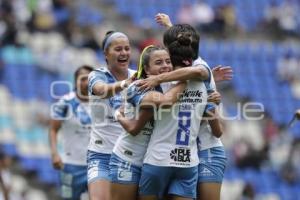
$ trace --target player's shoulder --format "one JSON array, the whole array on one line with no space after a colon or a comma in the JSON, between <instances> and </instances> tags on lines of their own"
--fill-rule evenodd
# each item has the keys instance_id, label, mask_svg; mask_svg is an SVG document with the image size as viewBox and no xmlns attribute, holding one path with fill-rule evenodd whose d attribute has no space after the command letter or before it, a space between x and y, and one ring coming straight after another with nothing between
<instances>
[{"instance_id":1,"label":"player's shoulder","mask_svg":"<svg viewBox=\"0 0 300 200\"><path fill-rule=\"evenodd\" d=\"M105 73L103 74L109 73L109 71L107 67L103 66L102 66L98 68L97 68L92 71L92 73Z\"/></svg>"},{"instance_id":2,"label":"player's shoulder","mask_svg":"<svg viewBox=\"0 0 300 200\"><path fill-rule=\"evenodd\" d=\"M199 56L198 57L193 63L193 66L201 65L206 67L209 68L209 66L206 61Z\"/></svg>"}]
</instances>

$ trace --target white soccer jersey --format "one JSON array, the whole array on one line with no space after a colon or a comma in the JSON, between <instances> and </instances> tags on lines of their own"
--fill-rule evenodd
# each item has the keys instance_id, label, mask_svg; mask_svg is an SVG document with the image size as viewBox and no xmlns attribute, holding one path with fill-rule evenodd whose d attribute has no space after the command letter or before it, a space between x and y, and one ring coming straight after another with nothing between
<instances>
[{"instance_id":1,"label":"white soccer jersey","mask_svg":"<svg viewBox=\"0 0 300 200\"><path fill-rule=\"evenodd\" d=\"M211 128L207 121L205 121L201 124L198 136L198 148L200 151L214 147L223 146L222 142L221 142L220 138L213 136ZM207 86L208 91L216 90L216 86L213 75L211 78L210 84L208 85ZM198 59L194 61L194 65L202 65L207 67L208 68L209 68L208 64L200 57L198 57Z\"/></svg>"},{"instance_id":2,"label":"white soccer jersey","mask_svg":"<svg viewBox=\"0 0 300 200\"><path fill-rule=\"evenodd\" d=\"M206 67L210 72L211 75L209 84L207 85L208 89L212 90L216 90L216 86L212 72L209 66L206 61L205 61L200 57L199 57L193 62L193 66L201 65Z\"/></svg>"},{"instance_id":3,"label":"white soccer jersey","mask_svg":"<svg viewBox=\"0 0 300 200\"><path fill-rule=\"evenodd\" d=\"M199 162L197 151L197 144L196 139L198 135L201 120L206 106L207 98L207 90L204 82L200 81L188 81L187 87L184 91L182 96L178 102L178 104L169 109L163 109L159 108L155 119L154 128L143 163L145 163L157 166L169 166L185 168L197 166Z\"/></svg>"},{"instance_id":4,"label":"white soccer jersey","mask_svg":"<svg viewBox=\"0 0 300 200\"><path fill-rule=\"evenodd\" d=\"M113 152L118 156L124 160L130 162L135 165L142 166L144 156L146 152L149 140L153 130L153 120L146 123L144 128L135 136L133 136L125 131L121 134L116 143L114 147ZM147 92L143 92L139 91L134 83L127 88L126 97L125 116L130 118L135 117L138 112L139 111L137 107L139 106L141 102L143 97L145 96ZM160 86L156 90L161 92Z\"/></svg>"},{"instance_id":5,"label":"white soccer jersey","mask_svg":"<svg viewBox=\"0 0 300 200\"><path fill-rule=\"evenodd\" d=\"M113 114L115 109L119 108L123 100L120 92L110 98L102 99L100 97L93 95L92 90L93 86L98 82L102 82L108 84L113 83L117 81L107 68L102 67L96 70L95 70L89 74L89 87L90 103L92 122L92 126L91 137L88 149L97 152L107 154L111 154L115 143L120 135L124 130L120 124L114 119ZM132 76L136 72L129 69L128 72L128 77Z\"/></svg>"},{"instance_id":6,"label":"white soccer jersey","mask_svg":"<svg viewBox=\"0 0 300 200\"><path fill-rule=\"evenodd\" d=\"M71 92L65 96L52 107L52 115L53 119L63 120L62 126L59 131L60 136L61 135L63 151L62 152L62 157L63 163L78 165L86 165L87 147L89 143L91 123L90 112L89 108L88 103L84 104L77 98L75 92Z\"/></svg>"}]
</instances>

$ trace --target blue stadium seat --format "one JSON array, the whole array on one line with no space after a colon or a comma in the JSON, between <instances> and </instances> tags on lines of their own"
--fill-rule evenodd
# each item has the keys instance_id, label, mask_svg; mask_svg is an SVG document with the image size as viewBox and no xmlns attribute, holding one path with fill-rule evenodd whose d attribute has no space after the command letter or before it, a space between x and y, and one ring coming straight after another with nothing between
<instances>
[{"instance_id":1,"label":"blue stadium seat","mask_svg":"<svg viewBox=\"0 0 300 200\"><path fill-rule=\"evenodd\" d=\"M5 144L1 144L2 148L4 152L4 153L10 156L14 157L18 155L17 149L15 144L3 143Z\"/></svg>"},{"instance_id":2,"label":"blue stadium seat","mask_svg":"<svg viewBox=\"0 0 300 200\"><path fill-rule=\"evenodd\" d=\"M54 12L54 16L57 23L62 23L67 21L70 17L70 11L68 9L64 8L58 8L60 9L55 9Z\"/></svg>"}]
</instances>

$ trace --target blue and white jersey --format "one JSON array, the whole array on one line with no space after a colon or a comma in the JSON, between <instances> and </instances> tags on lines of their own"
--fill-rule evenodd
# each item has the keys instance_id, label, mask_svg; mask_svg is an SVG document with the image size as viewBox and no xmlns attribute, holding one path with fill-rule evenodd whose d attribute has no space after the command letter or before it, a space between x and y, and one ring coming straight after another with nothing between
<instances>
[{"instance_id":1,"label":"blue and white jersey","mask_svg":"<svg viewBox=\"0 0 300 200\"><path fill-rule=\"evenodd\" d=\"M113 116L114 110L118 109L122 105L123 99L121 93L118 93L113 96L109 98L104 99L100 97L93 94L92 89L96 83L100 82L104 83L109 84L117 82L117 81L107 68L102 67L96 70L95 70L89 74L89 83L88 87L90 99L90 103L92 122L92 126L91 137L88 149L92 151L107 154L111 154L115 143L120 135L124 130L120 124L115 120ZM133 75L135 71L128 69L128 78Z\"/></svg>"},{"instance_id":2,"label":"blue and white jersey","mask_svg":"<svg viewBox=\"0 0 300 200\"><path fill-rule=\"evenodd\" d=\"M121 135L118 139L113 150L115 154L124 160L133 164L137 166L142 166L144 156L146 152L149 140L153 130L153 125L154 121L150 121L145 124L143 129L135 136L133 136L125 131ZM134 82L128 88L126 94L125 112L125 116L130 119L135 117L140 112L138 107L142 101L143 97L150 91L143 92L139 91ZM161 92L160 86L155 90Z\"/></svg>"},{"instance_id":3,"label":"blue and white jersey","mask_svg":"<svg viewBox=\"0 0 300 200\"><path fill-rule=\"evenodd\" d=\"M89 108L88 103L82 103L76 96L75 92L72 92L63 96L57 103L53 105L52 114L52 118L56 120L63 120L62 126L59 131L59 134L61 134L62 144L63 149L62 156L63 163L77 165L86 165L87 145L88 147L90 137L91 121Z\"/></svg>"},{"instance_id":4,"label":"blue and white jersey","mask_svg":"<svg viewBox=\"0 0 300 200\"><path fill-rule=\"evenodd\" d=\"M199 57L193 62L193 66L201 65L207 68L210 72L211 75L212 73L212 72L209 66L206 61L205 61L200 57ZM208 90L208 92L214 91L216 90L216 86L213 75L210 77L210 81L206 81L206 85Z\"/></svg>"},{"instance_id":5,"label":"blue and white jersey","mask_svg":"<svg viewBox=\"0 0 300 200\"><path fill-rule=\"evenodd\" d=\"M200 151L214 147L223 146L222 142L221 142L220 138L215 137L212 133L211 127L207 121L205 121L201 124L198 136L198 147L199 151ZM210 84L205 85L207 86L207 88L208 92L217 90L216 89L216 85L213 76L211 78ZM193 65L202 65L207 67L208 68L209 68L208 64L200 57L198 57L198 59L194 61Z\"/></svg>"},{"instance_id":6,"label":"blue and white jersey","mask_svg":"<svg viewBox=\"0 0 300 200\"><path fill-rule=\"evenodd\" d=\"M185 168L197 166L199 162L196 138L197 138L199 132L200 124L207 102L207 91L205 83L201 81L192 80L187 82L187 86L177 104L169 109L159 109L155 118L154 128L145 157L144 162L145 163L157 166L167 166Z\"/></svg>"}]
</instances>

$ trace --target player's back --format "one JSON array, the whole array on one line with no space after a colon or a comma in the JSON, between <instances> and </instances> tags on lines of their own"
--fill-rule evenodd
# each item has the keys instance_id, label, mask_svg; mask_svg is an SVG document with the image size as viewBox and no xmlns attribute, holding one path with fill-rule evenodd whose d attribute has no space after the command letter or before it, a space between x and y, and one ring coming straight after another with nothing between
<instances>
[{"instance_id":1,"label":"player's back","mask_svg":"<svg viewBox=\"0 0 300 200\"><path fill-rule=\"evenodd\" d=\"M162 108L159 108L155 117L155 123L154 128L148 147L147 152L145 156L144 163L160 166L189 167L196 166L199 162L197 154L197 145L196 140L199 130L200 123L207 101L207 90L203 81L198 81L194 80L188 82L187 86L177 104L171 108L166 110Z\"/></svg>"}]
</instances>

